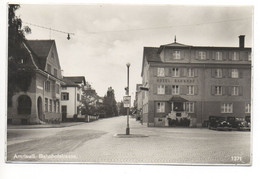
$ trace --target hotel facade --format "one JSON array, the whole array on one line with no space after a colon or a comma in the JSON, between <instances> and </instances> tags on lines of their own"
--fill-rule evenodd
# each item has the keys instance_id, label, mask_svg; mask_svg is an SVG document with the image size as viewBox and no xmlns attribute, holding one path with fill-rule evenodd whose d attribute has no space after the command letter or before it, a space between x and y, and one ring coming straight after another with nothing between
<instances>
[{"instance_id":1,"label":"hotel facade","mask_svg":"<svg viewBox=\"0 0 260 179\"><path fill-rule=\"evenodd\" d=\"M142 86L149 89L148 91L142 91L142 121L149 126L169 126L169 119L172 118L179 120L185 118L189 119L189 126L194 127L201 127L208 120L210 116L249 118L251 111L251 48L244 48L245 36L241 35L239 38L239 43L238 47L222 47L200 46L193 46L181 44L176 42L158 47L144 47L142 70Z\"/></svg>"}]
</instances>

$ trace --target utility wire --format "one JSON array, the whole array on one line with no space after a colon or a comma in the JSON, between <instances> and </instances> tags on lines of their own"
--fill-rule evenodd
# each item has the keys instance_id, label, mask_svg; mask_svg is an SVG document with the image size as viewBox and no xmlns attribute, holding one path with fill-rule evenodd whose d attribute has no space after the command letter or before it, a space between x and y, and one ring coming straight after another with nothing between
<instances>
[{"instance_id":1,"label":"utility wire","mask_svg":"<svg viewBox=\"0 0 260 179\"><path fill-rule=\"evenodd\" d=\"M28 22L24 22L23 20L23 23L34 26L45 29L48 29L49 30L58 32L72 35L76 35L73 33L67 32L55 29L48 27L47 27L40 25L35 24Z\"/></svg>"}]
</instances>

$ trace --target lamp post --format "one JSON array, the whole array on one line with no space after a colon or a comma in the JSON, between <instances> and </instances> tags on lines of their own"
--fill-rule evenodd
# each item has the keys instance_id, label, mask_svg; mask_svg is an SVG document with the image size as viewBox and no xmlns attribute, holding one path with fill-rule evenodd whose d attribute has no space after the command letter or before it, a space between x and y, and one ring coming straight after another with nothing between
<instances>
[{"instance_id":1,"label":"lamp post","mask_svg":"<svg viewBox=\"0 0 260 179\"><path fill-rule=\"evenodd\" d=\"M130 63L128 63L126 64L127 68L127 89L126 93L128 93L125 95L129 96L129 71ZM129 106L127 108L127 124L126 131L126 135L129 135L130 134L129 121L129 113L130 103Z\"/></svg>"}]
</instances>

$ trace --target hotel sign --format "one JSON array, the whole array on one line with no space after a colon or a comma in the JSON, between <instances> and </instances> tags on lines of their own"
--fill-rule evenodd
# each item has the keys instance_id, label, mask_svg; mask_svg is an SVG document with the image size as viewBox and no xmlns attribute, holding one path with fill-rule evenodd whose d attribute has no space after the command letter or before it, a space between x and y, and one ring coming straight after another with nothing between
<instances>
[{"instance_id":1,"label":"hotel sign","mask_svg":"<svg viewBox=\"0 0 260 179\"><path fill-rule=\"evenodd\" d=\"M195 81L195 79L183 79L180 78L176 79L157 79L157 82L160 83L194 83Z\"/></svg>"}]
</instances>

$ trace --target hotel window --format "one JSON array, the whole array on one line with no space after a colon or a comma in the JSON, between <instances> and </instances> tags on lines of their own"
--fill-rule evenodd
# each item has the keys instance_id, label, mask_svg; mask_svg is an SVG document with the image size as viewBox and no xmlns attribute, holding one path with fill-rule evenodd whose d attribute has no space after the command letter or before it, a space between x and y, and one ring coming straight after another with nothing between
<instances>
[{"instance_id":1,"label":"hotel window","mask_svg":"<svg viewBox=\"0 0 260 179\"><path fill-rule=\"evenodd\" d=\"M180 76L179 73L179 69L177 68L173 68L172 71L172 76L175 77L179 77Z\"/></svg>"},{"instance_id":2,"label":"hotel window","mask_svg":"<svg viewBox=\"0 0 260 179\"><path fill-rule=\"evenodd\" d=\"M222 78L223 74L222 71L222 69L216 69L216 78Z\"/></svg>"},{"instance_id":3,"label":"hotel window","mask_svg":"<svg viewBox=\"0 0 260 179\"><path fill-rule=\"evenodd\" d=\"M222 95L222 90L223 90L222 86L215 86L215 95Z\"/></svg>"},{"instance_id":4,"label":"hotel window","mask_svg":"<svg viewBox=\"0 0 260 179\"><path fill-rule=\"evenodd\" d=\"M199 59L204 60L206 59L206 52L204 51L199 51Z\"/></svg>"},{"instance_id":5,"label":"hotel window","mask_svg":"<svg viewBox=\"0 0 260 179\"><path fill-rule=\"evenodd\" d=\"M236 61L239 60L239 52L235 52L234 51L232 60Z\"/></svg>"},{"instance_id":6,"label":"hotel window","mask_svg":"<svg viewBox=\"0 0 260 179\"><path fill-rule=\"evenodd\" d=\"M238 69L232 69L231 72L231 78L238 78L239 76Z\"/></svg>"},{"instance_id":7,"label":"hotel window","mask_svg":"<svg viewBox=\"0 0 260 179\"><path fill-rule=\"evenodd\" d=\"M52 100L50 98L49 103L49 111L52 112Z\"/></svg>"},{"instance_id":8,"label":"hotel window","mask_svg":"<svg viewBox=\"0 0 260 179\"><path fill-rule=\"evenodd\" d=\"M48 112L48 98L45 98L45 112Z\"/></svg>"},{"instance_id":9,"label":"hotel window","mask_svg":"<svg viewBox=\"0 0 260 179\"><path fill-rule=\"evenodd\" d=\"M216 52L216 60L222 60L222 52Z\"/></svg>"},{"instance_id":10,"label":"hotel window","mask_svg":"<svg viewBox=\"0 0 260 179\"><path fill-rule=\"evenodd\" d=\"M61 95L61 99L62 101L69 100L69 93L66 93L62 92Z\"/></svg>"},{"instance_id":11,"label":"hotel window","mask_svg":"<svg viewBox=\"0 0 260 179\"><path fill-rule=\"evenodd\" d=\"M45 84L45 91L48 91L49 93L50 89L50 81L46 81Z\"/></svg>"},{"instance_id":12,"label":"hotel window","mask_svg":"<svg viewBox=\"0 0 260 179\"><path fill-rule=\"evenodd\" d=\"M188 95L194 95L194 86L188 86Z\"/></svg>"},{"instance_id":13,"label":"hotel window","mask_svg":"<svg viewBox=\"0 0 260 179\"><path fill-rule=\"evenodd\" d=\"M188 113L194 113L194 102L186 102L186 108L185 108Z\"/></svg>"},{"instance_id":14,"label":"hotel window","mask_svg":"<svg viewBox=\"0 0 260 179\"><path fill-rule=\"evenodd\" d=\"M56 114L57 110L57 105L55 100L53 101L54 105L54 111Z\"/></svg>"},{"instance_id":15,"label":"hotel window","mask_svg":"<svg viewBox=\"0 0 260 179\"><path fill-rule=\"evenodd\" d=\"M47 64L47 72L51 74L51 65L49 64Z\"/></svg>"},{"instance_id":16,"label":"hotel window","mask_svg":"<svg viewBox=\"0 0 260 179\"><path fill-rule=\"evenodd\" d=\"M165 75L165 73L164 68L157 68L157 76L162 77L166 76Z\"/></svg>"},{"instance_id":17,"label":"hotel window","mask_svg":"<svg viewBox=\"0 0 260 179\"><path fill-rule=\"evenodd\" d=\"M157 94L165 94L165 85L158 85L157 88Z\"/></svg>"},{"instance_id":18,"label":"hotel window","mask_svg":"<svg viewBox=\"0 0 260 179\"><path fill-rule=\"evenodd\" d=\"M164 113L165 111L165 103L163 102L157 102L156 107L156 112L159 113Z\"/></svg>"},{"instance_id":19,"label":"hotel window","mask_svg":"<svg viewBox=\"0 0 260 179\"><path fill-rule=\"evenodd\" d=\"M221 113L233 113L233 104L231 103L225 103L221 105Z\"/></svg>"},{"instance_id":20,"label":"hotel window","mask_svg":"<svg viewBox=\"0 0 260 179\"><path fill-rule=\"evenodd\" d=\"M231 91L231 95L235 96L239 95L239 87L238 86L234 86L230 89L233 89Z\"/></svg>"},{"instance_id":21,"label":"hotel window","mask_svg":"<svg viewBox=\"0 0 260 179\"><path fill-rule=\"evenodd\" d=\"M173 85L172 88L172 94L175 94L173 95L179 94L179 86L177 85Z\"/></svg>"},{"instance_id":22,"label":"hotel window","mask_svg":"<svg viewBox=\"0 0 260 179\"><path fill-rule=\"evenodd\" d=\"M181 58L180 55L180 51L174 51L173 54L173 59L180 59Z\"/></svg>"},{"instance_id":23,"label":"hotel window","mask_svg":"<svg viewBox=\"0 0 260 179\"><path fill-rule=\"evenodd\" d=\"M245 106L245 113L250 113L251 111L251 107L250 103L246 103Z\"/></svg>"},{"instance_id":24,"label":"hotel window","mask_svg":"<svg viewBox=\"0 0 260 179\"><path fill-rule=\"evenodd\" d=\"M188 68L188 77L194 77L194 69L192 68Z\"/></svg>"}]
</instances>

